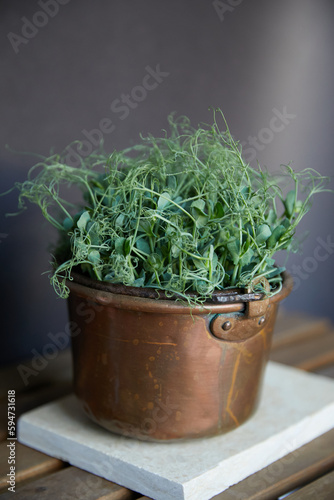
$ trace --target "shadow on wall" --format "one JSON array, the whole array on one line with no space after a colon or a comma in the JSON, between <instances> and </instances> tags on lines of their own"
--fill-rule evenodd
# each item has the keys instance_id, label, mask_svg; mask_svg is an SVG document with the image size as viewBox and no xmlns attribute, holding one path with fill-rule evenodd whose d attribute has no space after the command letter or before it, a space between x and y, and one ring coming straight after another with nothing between
<instances>
[{"instance_id":1,"label":"shadow on wall","mask_svg":"<svg viewBox=\"0 0 334 500\"><path fill-rule=\"evenodd\" d=\"M0 146L1 189L8 189L15 181L24 179L31 161L30 157L15 157L3 149L5 142L17 150L49 154L51 146L60 152L75 140L85 141L81 154L89 154L102 135L107 150L125 147L136 141L140 132L157 134L167 126L167 116L172 111L188 115L195 123L212 121L208 107L213 105L223 109L233 134L242 142L246 157L254 166L257 160L271 169L293 160L296 170L312 166L325 175L332 175L332 132L334 128L334 114L331 108L334 71L332 52L334 33L334 5L328 1L317 3L307 0L283 0L278 3L263 0L198 2L173 0L157 4L154 0L138 3L95 1L94 6L86 0L43 0L30 2L3 0L0 7L0 25L6 36L2 50L3 71L7 79L1 83L2 98L2 117L0 131L3 142ZM3 263L1 277L3 336L5 345L0 354L2 364L32 355L32 349L40 350L48 340L48 334L63 330L67 321L66 303L56 297L44 273L49 267L47 243L54 234L44 223L36 206L17 218L0 218L0 251ZM313 210L306 218L303 228L311 230L302 255L292 255L288 265L299 286L283 306L334 318L334 312L330 297L334 272L334 256L331 252L334 232L330 216L334 211L334 196L327 195L315 200ZM5 198L0 198L1 214L16 210L16 197L13 193ZM77 145L69 151L72 162L78 161Z\"/></svg>"}]
</instances>

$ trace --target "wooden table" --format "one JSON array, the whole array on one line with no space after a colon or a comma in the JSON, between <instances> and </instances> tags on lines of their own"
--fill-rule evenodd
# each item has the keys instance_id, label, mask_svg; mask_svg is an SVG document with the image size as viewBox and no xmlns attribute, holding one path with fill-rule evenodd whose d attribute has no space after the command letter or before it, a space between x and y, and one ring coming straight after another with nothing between
<instances>
[{"instance_id":1,"label":"wooden table","mask_svg":"<svg viewBox=\"0 0 334 500\"><path fill-rule=\"evenodd\" d=\"M139 494L32 449L16 442L16 482L15 495L9 491L7 482L10 465L8 463L9 452L7 436L7 390L16 390L16 417L28 410L71 392L71 360L69 351L63 351L42 370L29 376L27 385L24 384L16 365L1 370L0 401L0 499L30 500L34 499L49 500L109 500L148 499ZM215 497L214 500L250 500L277 499L289 492L289 500L326 499L334 499L334 429L293 452ZM334 378L334 328L327 320L303 316L299 314L281 313L275 331L271 359L286 364ZM29 368L30 360L21 364Z\"/></svg>"}]
</instances>

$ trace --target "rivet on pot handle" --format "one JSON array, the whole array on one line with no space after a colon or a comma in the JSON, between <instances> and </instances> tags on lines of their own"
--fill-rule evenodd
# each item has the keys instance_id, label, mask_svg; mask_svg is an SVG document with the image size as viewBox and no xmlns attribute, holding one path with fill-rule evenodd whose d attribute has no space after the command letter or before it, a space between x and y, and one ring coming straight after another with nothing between
<instances>
[{"instance_id":1,"label":"rivet on pot handle","mask_svg":"<svg viewBox=\"0 0 334 500\"><path fill-rule=\"evenodd\" d=\"M269 298L265 298L260 300L247 302L244 313L226 313L216 314L212 319L210 323L210 331L217 339L228 341L240 341L245 340L253 336L263 328L269 316L268 310L269 304ZM263 276L255 279L252 283L253 286L260 282L261 280L267 293L270 291L270 286L267 280ZM251 293L252 289L248 288L247 293Z\"/></svg>"}]
</instances>

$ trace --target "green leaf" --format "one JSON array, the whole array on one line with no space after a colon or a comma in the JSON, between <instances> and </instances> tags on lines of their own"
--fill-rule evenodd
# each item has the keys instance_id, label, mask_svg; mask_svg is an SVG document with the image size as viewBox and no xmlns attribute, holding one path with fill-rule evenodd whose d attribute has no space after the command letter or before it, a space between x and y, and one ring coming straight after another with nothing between
<instances>
[{"instance_id":1,"label":"green leaf","mask_svg":"<svg viewBox=\"0 0 334 500\"><path fill-rule=\"evenodd\" d=\"M169 193L167 192L165 192L161 194L158 200L158 208L160 209L164 209L170 202L171 198Z\"/></svg>"},{"instance_id":2,"label":"green leaf","mask_svg":"<svg viewBox=\"0 0 334 500\"><path fill-rule=\"evenodd\" d=\"M228 241L230 238L230 233L225 229L221 229L218 234L216 238L216 245L225 245Z\"/></svg>"},{"instance_id":3,"label":"green leaf","mask_svg":"<svg viewBox=\"0 0 334 500\"><path fill-rule=\"evenodd\" d=\"M196 217L196 226L197 228L201 228L205 226L208 222L209 219L208 216L197 215L199 216Z\"/></svg>"},{"instance_id":4,"label":"green leaf","mask_svg":"<svg viewBox=\"0 0 334 500\"><path fill-rule=\"evenodd\" d=\"M239 239L233 239L235 240L231 240L227 243L227 247L232 257L233 264L236 265L239 263L240 253L240 243Z\"/></svg>"},{"instance_id":5,"label":"green leaf","mask_svg":"<svg viewBox=\"0 0 334 500\"><path fill-rule=\"evenodd\" d=\"M203 280L196 280L195 283L195 287L197 292L200 293L204 293L202 294L208 293L208 290L210 286L210 284Z\"/></svg>"},{"instance_id":6,"label":"green leaf","mask_svg":"<svg viewBox=\"0 0 334 500\"><path fill-rule=\"evenodd\" d=\"M92 245L96 245L98 246L101 242L101 236L99 232L99 227L97 223L91 220L87 223L86 227L86 231L88 234Z\"/></svg>"},{"instance_id":7,"label":"green leaf","mask_svg":"<svg viewBox=\"0 0 334 500\"><path fill-rule=\"evenodd\" d=\"M176 177L173 175L172 175L168 177L167 185L169 189L173 192L176 190L177 184Z\"/></svg>"},{"instance_id":8,"label":"green leaf","mask_svg":"<svg viewBox=\"0 0 334 500\"><path fill-rule=\"evenodd\" d=\"M241 191L241 193L246 199L249 198L250 194L251 194L251 190L249 186L245 186L241 189L240 193Z\"/></svg>"},{"instance_id":9,"label":"green leaf","mask_svg":"<svg viewBox=\"0 0 334 500\"><path fill-rule=\"evenodd\" d=\"M114 279L115 275L114 271L111 272L106 274L104 278L105 281L112 281Z\"/></svg>"},{"instance_id":10,"label":"green leaf","mask_svg":"<svg viewBox=\"0 0 334 500\"><path fill-rule=\"evenodd\" d=\"M162 258L167 258L168 260L169 256L169 246L165 245L162 245L160 248L162 256L164 257Z\"/></svg>"},{"instance_id":11,"label":"green leaf","mask_svg":"<svg viewBox=\"0 0 334 500\"><path fill-rule=\"evenodd\" d=\"M209 218L207 214L204 211L205 205L205 201L200 199L199 200L195 200L191 205L191 210L192 214L196 221L196 226L197 228L201 228L205 226L208 222Z\"/></svg>"},{"instance_id":12,"label":"green leaf","mask_svg":"<svg viewBox=\"0 0 334 500\"><path fill-rule=\"evenodd\" d=\"M100 262L100 253L96 250L91 250L88 255L88 260L91 262L96 265L97 264Z\"/></svg>"},{"instance_id":13,"label":"green leaf","mask_svg":"<svg viewBox=\"0 0 334 500\"><path fill-rule=\"evenodd\" d=\"M268 248L272 248L275 247L275 246L281 237L286 231L286 228L282 225L280 225L276 227L267 241L267 246Z\"/></svg>"},{"instance_id":14,"label":"green leaf","mask_svg":"<svg viewBox=\"0 0 334 500\"><path fill-rule=\"evenodd\" d=\"M144 276L141 277L134 280L134 283L133 281L132 286L137 287L143 287L145 284L145 280L146 278L144 273Z\"/></svg>"},{"instance_id":15,"label":"green leaf","mask_svg":"<svg viewBox=\"0 0 334 500\"><path fill-rule=\"evenodd\" d=\"M214 218L219 219L223 217L224 215L224 209L223 205L219 202L217 202L214 207Z\"/></svg>"},{"instance_id":16,"label":"green leaf","mask_svg":"<svg viewBox=\"0 0 334 500\"><path fill-rule=\"evenodd\" d=\"M165 230L165 234L168 238L169 239L174 239L177 233L175 227L168 224Z\"/></svg>"},{"instance_id":17,"label":"green leaf","mask_svg":"<svg viewBox=\"0 0 334 500\"><path fill-rule=\"evenodd\" d=\"M278 268L274 268L271 272L267 274L266 278L272 278L279 275L287 269L284 267L276 267Z\"/></svg>"},{"instance_id":18,"label":"green leaf","mask_svg":"<svg viewBox=\"0 0 334 500\"><path fill-rule=\"evenodd\" d=\"M252 197L249 201L251 204L253 208L255 208L259 206L262 201L261 197L257 195L256 195Z\"/></svg>"},{"instance_id":19,"label":"green leaf","mask_svg":"<svg viewBox=\"0 0 334 500\"><path fill-rule=\"evenodd\" d=\"M192 262L195 266L198 269L207 270L205 261L198 259L197 259L194 257L192 257Z\"/></svg>"},{"instance_id":20,"label":"green leaf","mask_svg":"<svg viewBox=\"0 0 334 500\"><path fill-rule=\"evenodd\" d=\"M268 223L268 224L272 225L276 222L277 218L277 216L276 212L272 209L270 209L268 215L266 219Z\"/></svg>"},{"instance_id":21,"label":"green leaf","mask_svg":"<svg viewBox=\"0 0 334 500\"><path fill-rule=\"evenodd\" d=\"M115 223L117 224L115 225L122 227L124 223L125 217L125 215L124 214L120 214L116 219Z\"/></svg>"},{"instance_id":22,"label":"green leaf","mask_svg":"<svg viewBox=\"0 0 334 500\"><path fill-rule=\"evenodd\" d=\"M147 259L145 263L144 264L144 268L149 271L155 271L160 272L163 266L162 265L162 260L159 254L155 253L152 253Z\"/></svg>"},{"instance_id":23,"label":"green leaf","mask_svg":"<svg viewBox=\"0 0 334 500\"><path fill-rule=\"evenodd\" d=\"M291 223L289 220L290 219L285 218L281 223L281 225L283 225L286 229L290 228L292 224Z\"/></svg>"},{"instance_id":24,"label":"green leaf","mask_svg":"<svg viewBox=\"0 0 334 500\"><path fill-rule=\"evenodd\" d=\"M270 227L266 224L261 224L258 228L256 232L256 242L259 244L261 244L265 242L271 236L271 232Z\"/></svg>"},{"instance_id":25,"label":"green leaf","mask_svg":"<svg viewBox=\"0 0 334 500\"><path fill-rule=\"evenodd\" d=\"M176 258L179 257L181 251L179 247L177 245L173 244L172 243L171 250L172 257Z\"/></svg>"},{"instance_id":26,"label":"green leaf","mask_svg":"<svg viewBox=\"0 0 334 500\"><path fill-rule=\"evenodd\" d=\"M80 230L84 230L86 227L87 222L91 219L90 215L88 211L84 211L77 222L77 226Z\"/></svg>"},{"instance_id":27,"label":"green leaf","mask_svg":"<svg viewBox=\"0 0 334 500\"><path fill-rule=\"evenodd\" d=\"M275 263L275 259L271 258L267 256L265 259L266 262L268 266L273 266Z\"/></svg>"},{"instance_id":28,"label":"green leaf","mask_svg":"<svg viewBox=\"0 0 334 500\"><path fill-rule=\"evenodd\" d=\"M295 198L295 194L296 196L295 190L291 190L287 195L285 201L284 200L285 211L288 218L290 219L294 212Z\"/></svg>"},{"instance_id":29,"label":"green leaf","mask_svg":"<svg viewBox=\"0 0 334 500\"><path fill-rule=\"evenodd\" d=\"M115 247L116 253L120 255L124 255L124 246L125 238L123 237L118 237L115 241Z\"/></svg>"},{"instance_id":30,"label":"green leaf","mask_svg":"<svg viewBox=\"0 0 334 500\"><path fill-rule=\"evenodd\" d=\"M82 259L86 259L86 257L88 253L89 248L82 239L77 239L74 244L74 247L73 251L77 258Z\"/></svg>"},{"instance_id":31,"label":"green leaf","mask_svg":"<svg viewBox=\"0 0 334 500\"><path fill-rule=\"evenodd\" d=\"M141 238L137 240L135 244L136 248L142 252L143 252L149 255L151 252L149 243L145 238Z\"/></svg>"},{"instance_id":32,"label":"green leaf","mask_svg":"<svg viewBox=\"0 0 334 500\"><path fill-rule=\"evenodd\" d=\"M245 266L249 264L251 261L254 255L254 251L250 248L248 248L248 249L241 257L239 262L241 266Z\"/></svg>"},{"instance_id":33,"label":"green leaf","mask_svg":"<svg viewBox=\"0 0 334 500\"><path fill-rule=\"evenodd\" d=\"M139 225L138 230L139 232L143 232L150 236L153 235L150 221L145 219L141 219Z\"/></svg>"},{"instance_id":34,"label":"green leaf","mask_svg":"<svg viewBox=\"0 0 334 500\"><path fill-rule=\"evenodd\" d=\"M205 215L207 214L204 212L205 206L205 201L201 199L198 200L196 200L191 203L191 208L195 209L195 212Z\"/></svg>"},{"instance_id":35,"label":"green leaf","mask_svg":"<svg viewBox=\"0 0 334 500\"><path fill-rule=\"evenodd\" d=\"M63 222L63 226L66 231L68 231L73 228L73 220L68 217L66 217Z\"/></svg>"}]
</instances>

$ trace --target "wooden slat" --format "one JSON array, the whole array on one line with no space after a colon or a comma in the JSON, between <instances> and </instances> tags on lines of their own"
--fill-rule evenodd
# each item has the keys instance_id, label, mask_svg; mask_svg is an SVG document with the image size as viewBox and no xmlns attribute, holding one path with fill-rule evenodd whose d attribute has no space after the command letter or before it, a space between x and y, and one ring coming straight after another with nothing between
<instances>
[{"instance_id":1,"label":"wooden slat","mask_svg":"<svg viewBox=\"0 0 334 500\"><path fill-rule=\"evenodd\" d=\"M332 472L324 476L304 487L288 496L289 500L334 500L334 470Z\"/></svg>"},{"instance_id":2,"label":"wooden slat","mask_svg":"<svg viewBox=\"0 0 334 500\"><path fill-rule=\"evenodd\" d=\"M38 451L30 448L16 441L15 443L16 465L16 483L18 484L31 478L37 478L44 474L58 470L64 466L63 462ZM7 475L9 472L9 466L8 462L9 450L7 446L10 441L6 441L0 443L0 491L3 491L7 489Z\"/></svg>"},{"instance_id":3,"label":"wooden slat","mask_svg":"<svg viewBox=\"0 0 334 500\"><path fill-rule=\"evenodd\" d=\"M299 342L302 342L308 339L320 336L330 331L333 328L328 320L320 318L315 318L302 314L295 314L287 314L278 317L274 331L272 346L272 350Z\"/></svg>"},{"instance_id":4,"label":"wooden slat","mask_svg":"<svg viewBox=\"0 0 334 500\"><path fill-rule=\"evenodd\" d=\"M5 500L15 498L15 500L34 500L38 497L38 500L76 500L131 500L138 497L137 494L123 487L75 467L67 467L67 468L42 478L18 488L14 496L9 492L0 496L0 500Z\"/></svg>"},{"instance_id":5,"label":"wooden slat","mask_svg":"<svg viewBox=\"0 0 334 500\"><path fill-rule=\"evenodd\" d=\"M313 338L307 339L302 342L279 348L271 352L270 359L274 361L297 367L298 368L310 371L315 370L330 364L334 363L334 332L329 332L317 338Z\"/></svg>"},{"instance_id":6,"label":"wooden slat","mask_svg":"<svg viewBox=\"0 0 334 500\"><path fill-rule=\"evenodd\" d=\"M0 442L4 441L6 439L7 435L7 418L5 413L6 411L6 409L3 411L3 409L0 405L0 412L3 412L3 413L0 423Z\"/></svg>"},{"instance_id":7,"label":"wooden slat","mask_svg":"<svg viewBox=\"0 0 334 500\"><path fill-rule=\"evenodd\" d=\"M220 494L215 496L213 500L264 500L275 499L279 496L305 484L334 469L334 429L307 444L249 477Z\"/></svg>"}]
</instances>

